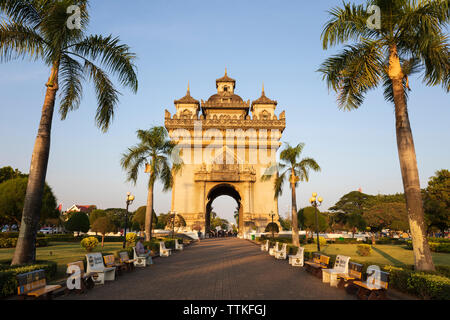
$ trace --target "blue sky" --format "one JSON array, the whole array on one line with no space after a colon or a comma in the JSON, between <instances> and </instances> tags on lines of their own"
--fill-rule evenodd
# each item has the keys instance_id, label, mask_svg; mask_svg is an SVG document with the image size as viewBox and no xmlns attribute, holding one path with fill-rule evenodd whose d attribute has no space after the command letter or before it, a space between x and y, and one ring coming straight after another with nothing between
<instances>
[{"instance_id":1,"label":"blue sky","mask_svg":"<svg viewBox=\"0 0 450 320\"><path fill-rule=\"evenodd\" d=\"M164 124L164 109L174 112L173 100L183 96L190 81L191 95L198 99L206 99L215 92L215 79L222 76L227 66L229 76L237 80L236 92L245 100L259 98L263 81L266 95L278 101L278 113L286 110L287 126L282 140L292 143L305 142L304 155L314 157L322 168L322 173L312 173L310 182L300 184L297 196L299 207L306 206L312 192L316 190L324 199L324 208L331 206L345 193L360 188L370 194L403 192L395 136L395 123L393 106L383 100L382 90L376 90L367 95L364 105L357 111L341 112L337 107L335 93L329 92L316 69L335 50L322 51L320 36L323 25L328 19L326 10L342 2L333 0L307 1L194 1L136 0L132 2L98 0L92 2L89 32L104 35L113 34L129 45L138 56L139 93L135 95L124 89L110 130L105 134L96 128L94 121L96 102L91 85L86 85L81 107L62 122L55 113L47 180L65 209L73 204L96 204L99 208L124 207L126 191L130 191L137 196L131 210L146 203L146 176L142 175L136 186L125 182L125 175L120 166L121 153L136 142L135 130ZM9 165L28 172L49 70L40 62L18 61L0 65L0 166ZM428 88L416 77L410 80L411 89L409 111L415 142L422 188L426 186L428 179L437 170L450 167L449 97L440 87ZM215 212L231 221L235 205L231 198L221 197L214 202ZM170 210L170 193L162 193L159 184L155 196L155 208L158 213ZM280 214L284 215L289 210L290 192L286 189L279 202Z\"/></svg>"}]
</instances>

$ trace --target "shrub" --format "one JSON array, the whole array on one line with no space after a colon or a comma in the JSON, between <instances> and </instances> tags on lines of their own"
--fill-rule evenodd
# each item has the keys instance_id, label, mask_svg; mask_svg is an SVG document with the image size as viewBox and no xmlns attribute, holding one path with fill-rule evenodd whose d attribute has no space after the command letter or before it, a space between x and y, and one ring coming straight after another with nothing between
<instances>
[{"instance_id":1,"label":"shrub","mask_svg":"<svg viewBox=\"0 0 450 320\"><path fill-rule=\"evenodd\" d=\"M54 235L50 235L46 236L46 239L51 242L75 242L81 240L72 234L52 234Z\"/></svg>"},{"instance_id":2,"label":"shrub","mask_svg":"<svg viewBox=\"0 0 450 320\"><path fill-rule=\"evenodd\" d=\"M357 246L357 254L361 256L369 256L371 253L372 249L370 245L366 244L360 244L358 245Z\"/></svg>"},{"instance_id":3,"label":"shrub","mask_svg":"<svg viewBox=\"0 0 450 320\"><path fill-rule=\"evenodd\" d=\"M325 246L327 243L326 239L323 237L319 236L319 242L320 246ZM317 239L318 238L314 237L314 243L318 244L317 243Z\"/></svg>"},{"instance_id":4,"label":"shrub","mask_svg":"<svg viewBox=\"0 0 450 320\"><path fill-rule=\"evenodd\" d=\"M408 285L408 289L412 291L417 294L424 299L445 300L450 300L450 279L442 276L423 273L412 273L410 278L407 280Z\"/></svg>"},{"instance_id":5,"label":"shrub","mask_svg":"<svg viewBox=\"0 0 450 320\"><path fill-rule=\"evenodd\" d=\"M0 238L0 248L15 248L17 243L18 238ZM47 239L48 238L37 238L36 241L36 247L44 247L48 246L49 242Z\"/></svg>"},{"instance_id":6,"label":"shrub","mask_svg":"<svg viewBox=\"0 0 450 320\"><path fill-rule=\"evenodd\" d=\"M433 252L450 253L450 243L444 242L428 242L430 249ZM413 248L412 243L411 241L407 241L406 244L407 249L412 250Z\"/></svg>"},{"instance_id":7,"label":"shrub","mask_svg":"<svg viewBox=\"0 0 450 320\"><path fill-rule=\"evenodd\" d=\"M87 250L85 251L91 252L99 243L98 239L95 237L88 237L81 240L81 246Z\"/></svg>"},{"instance_id":8,"label":"shrub","mask_svg":"<svg viewBox=\"0 0 450 320\"><path fill-rule=\"evenodd\" d=\"M135 246L137 240L137 236L136 233L127 233L126 238L126 245L127 247L131 247Z\"/></svg>"}]
</instances>

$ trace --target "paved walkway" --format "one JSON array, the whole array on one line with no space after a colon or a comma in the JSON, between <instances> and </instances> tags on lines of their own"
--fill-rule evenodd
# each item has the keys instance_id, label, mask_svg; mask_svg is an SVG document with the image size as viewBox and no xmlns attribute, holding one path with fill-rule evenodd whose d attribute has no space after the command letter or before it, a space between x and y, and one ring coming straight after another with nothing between
<instances>
[{"instance_id":1,"label":"paved walkway","mask_svg":"<svg viewBox=\"0 0 450 320\"><path fill-rule=\"evenodd\" d=\"M248 241L234 238L203 240L192 245L181 252L177 252L168 258L160 258L154 259L154 265L146 268L137 268L135 272L125 274L112 282L108 282L102 286L98 286L84 295L67 295L59 299L113 299L122 300L126 299L187 300L262 300L266 299L281 300L310 299L356 299L355 295L347 295L344 290L333 288L308 273L302 268L295 268L290 266L287 261L277 260L265 253L260 251L260 247Z\"/></svg>"}]
</instances>

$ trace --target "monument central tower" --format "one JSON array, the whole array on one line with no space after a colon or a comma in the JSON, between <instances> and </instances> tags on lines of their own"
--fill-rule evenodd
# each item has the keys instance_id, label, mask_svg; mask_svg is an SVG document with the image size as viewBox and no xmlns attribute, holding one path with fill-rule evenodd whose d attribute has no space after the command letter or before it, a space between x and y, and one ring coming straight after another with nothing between
<instances>
[{"instance_id":1,"label":"monument central tower","mask_svg":"<svg viewBox=\"0 0 450 320\"><path fill-rule=\"evenodd\" d=\"M165 126L171 138L177 145L183 164L182 169L175 174L172 192L172 210L183 216L187 224L186 229L208 232L213 200L220 196L227 195L236 200L236 209L239 213L239 234L254 231L261 233L272 220L271 214L275 213L274 222L278 223L278 202L274 197L274 178L268 181L261 181L261 177L267 168L276 163L276 153L281 144L280 140L285 127L285 111L278 116L274 113L278 102L267 98L263 88L261 96L252 102L243 100L239 95L235 94L236 81L228 76L225 70L225 75L215 81L217 92L206 101L199 102L191 96L189 86L186 94L183 98L174 101L176 112L173 116L166 109L165 116Z\"/></svg>"}]
</instances>

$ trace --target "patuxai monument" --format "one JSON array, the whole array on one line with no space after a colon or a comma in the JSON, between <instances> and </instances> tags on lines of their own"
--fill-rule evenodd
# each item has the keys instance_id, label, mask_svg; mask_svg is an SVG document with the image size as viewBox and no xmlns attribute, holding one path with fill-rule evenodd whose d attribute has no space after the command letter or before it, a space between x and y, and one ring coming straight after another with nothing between
<instances>
[{"instance_id":1,"label":"patuxai monument","mask_svg":"<svg viewBox=\"0 0 450 320\"><path fill-rule=\"evenodd\" d=\"M236 209L239 213L239 234L252 231L263 232L268 223L272 222L272 214L275 223L278 223L278 201L274 197L274 180L262 181L261 178L265 172L276 164L276 153L281 144L280 140L285 127L285 112L276 115L277 102L266 97L263 86L261 97L251 102L243 100L239 95L235 94L236 81L228 76L225 70L225 76L216 80L216 92L206 101L199 101L192 97L188 86L187 94L180 99L174 101L176 112L172 115L166 109L165 118L165 125L172 140L177 143L178 154L183 163L181 170L176 173L172 190L171 210L184 217L187 230L200 230L207 233L210 228L209 224L213 201L218 197L224 195L232 197L237 203Z\"/></svg>"}]
</instances>

